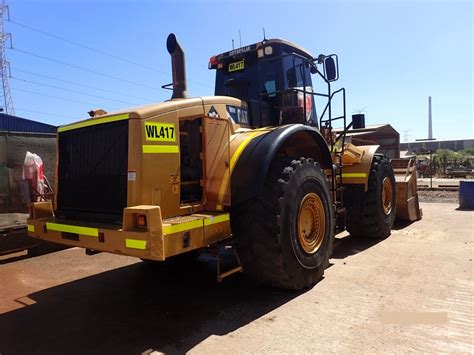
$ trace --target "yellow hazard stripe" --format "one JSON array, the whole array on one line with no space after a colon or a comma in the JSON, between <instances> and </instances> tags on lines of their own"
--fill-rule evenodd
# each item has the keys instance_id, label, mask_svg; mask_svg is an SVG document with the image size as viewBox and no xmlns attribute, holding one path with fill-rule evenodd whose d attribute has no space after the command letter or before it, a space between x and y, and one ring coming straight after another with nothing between
<instances>
[{"instance_id":1,"label":"yellow hazard stripe","mask_svg":"<svg viewBox=\"0 0 474 355\"><path fill-rule=\"evenodd\" d=\"M366 178L367 176L367 174L365 173L342 173L342 177L345 178Z\"/></svg>"},{"instance_id":2,"label":"yellow hazard stripe","mask_svg":"<svg viewBox=\"0 0 474 355\"><path fill-rule=\"evenodd\" d=\"M242 141L232 156L230 162L230 169L226 170L223 177L219 190L218 201L222 203L224 195L228 184L229 179L240 156L245 148L250 142L256 136L262 133L261 131L257 131L250 134Z\"/></svg>"},{"instance_id":3,"label":"yellow hazard stripe","mask_svg":"<svg viewBox=\"0 0 474 355\"><path fill-rule=\"evenodd\" d=\"M89 236L98 237L99 233L98 229L96 228L85 227L69 225L53 223L46 222L47 230L50 230L71 233Z\"/></svg>"},{"instance_id":4,"label":"yellow hazard stripe","mask_svg":"<svg viewBox=\"0 0 474 355\"><path fill-rule=\"evenodd\" d=\"M88 120L68 125L62 126L58 128L58 132L62 132L66 131L73 130L85 127L107 123L117 121L124 120L129 118L129 114L127 112L126 114L122 114L95 119L92 118Z\"/></svg>"},{"instance_id":5,"label":"yellow hazard stripe","mask_svg":"<svg viewBox=\"0 0 474 355\"><path fill-rule=\"evenodd\" d=\"M237 161L240 156L245 148L253 138L257 135L261 133L262 132L254 132L250 134L249 134L247 138L245 138L236 150L232 156L230 163L230 171L232 172Z\"/></svg>"},{"instance_id":6,"label":"yellow hazard stripe","mask_svg":"<svg viewBox=\"0 0 474 355\"><path fill-rule=\"evenodd\" d=\"M147 154L148 153L179 153L179 147L176 145L143 145L142 148L143 153Z\"/></svg>"},{"instance_id":7,"label":"yellow hazard stripe","mask_svg":"<svg viewBox=\"0 0 474 355\"><path fill-rule=\"evenodd\" d=\"M35 228L34 225L30 225L28 224L27 226L28 232L35 232Z\"/></svg>"},{"instance_id":8,"label":"yellow hazard stripe","mask_svg":"<svg viewBox=\"0 0 474 355\"><path fill-rule=\"evenodd\" d=\"M200 219L198 220L192 221L174 225L164 226L163 229L163 234L166 235L172 234L197 228L203 227L203 221L204 220Z\"/></svg>"},{"instance_id":9,"label":"yellow hazard stripe","mask_svg":"<svg viewBox=\"0 0 474 355\"><path fill-rule=\"evenodd\" d=\"M230 215L227 213L228 214L224 214L211 217L204 220L204 225L206 226L223 222L227 221L230 219Z\"/></svg>"},{"instance_id":10,"label":"yellow hazard stripe","mask_svg":"<svg viewBox=\"0 0 474 355\"><path fill-rule=\"evenodd\" d=\"M127 239L125 239L125 243L127 248L137 249L144 250L146 249L147 241L145 240Z\"/></svg>"}]
</instances>

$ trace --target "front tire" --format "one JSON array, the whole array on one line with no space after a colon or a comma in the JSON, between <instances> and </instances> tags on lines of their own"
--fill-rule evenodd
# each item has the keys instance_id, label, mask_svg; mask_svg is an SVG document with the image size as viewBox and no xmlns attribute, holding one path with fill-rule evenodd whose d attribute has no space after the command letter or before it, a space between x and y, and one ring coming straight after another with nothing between
<instances>
[{"instance_id":1,"label":"front tire","mask_svg":"<svg viewBox=\"0 0 474 355\"><path fill-rule=\"evenodd\" d=\"M291 158L284 157L275 159L269 170L262 191L256 198L244 205L233 208L231 221L233 232L236 238L238 251L246 274L254 280L267 285L296 290L311 287L321 279L328 264L334 238L334 210L329 187L326 177L319 164L310 159L291 160Z\"/></svg>"},{"instance_id":2,"label":"front tire","mask_svg":"<svg viewBox=\"0 0 474 355\"><path fill-rule=\"evenodd\" d=\"M352 236L364 238L381 239L388 237L391 233L391 229L395 220L396 210L396 184L393 170L387 157L382 154L375 154L371 167L368 184L368 190L359 198L354 195L348 195L351 201L348 201L347 229Z\"/></svg>"}]
</instances>

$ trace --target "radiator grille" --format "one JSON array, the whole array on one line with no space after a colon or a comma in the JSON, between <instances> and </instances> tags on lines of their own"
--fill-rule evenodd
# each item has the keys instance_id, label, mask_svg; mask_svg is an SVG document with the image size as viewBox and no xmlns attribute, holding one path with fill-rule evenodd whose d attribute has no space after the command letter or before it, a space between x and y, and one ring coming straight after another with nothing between
<instances>
[{"instance_id":1,"label":"radiator grille","mask_svg":"<svg viewBox=\"0 0 474 355\"><path fill-rule=\"evenodd\" d=\"M58 178L57 213L66 218L79 219L77 218L99 221L115 221L120 222L123 210L127 202L127 175L128 153L128 119L114 122L86 127L60 133L58 140L59 155Z\"/></svg>"}]
</instances>

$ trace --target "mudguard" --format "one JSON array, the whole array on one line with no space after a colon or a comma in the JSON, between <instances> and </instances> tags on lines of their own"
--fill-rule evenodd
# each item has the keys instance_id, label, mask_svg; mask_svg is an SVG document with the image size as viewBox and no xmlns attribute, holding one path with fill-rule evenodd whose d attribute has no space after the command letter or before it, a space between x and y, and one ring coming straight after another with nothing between
<instances>
[{"instance_id":1,"label":"mudguard","mask_svg":"<svg viewBox=\"0 0 474 355\"><path fill-rule=\"evenodd\" d=\"M292 136L298 133L306 134L311 138L314 143L315 153L318 149L321 157L319 162L324 169L331 169L332 165L331 155L328 147L323 137L319 131L312 127L300 124L293 124L278 128L266 134L255 137L246 147L239 158L232 173L231 180L231 193L232 205L235 206L256 196L261 189L272 161L276 154ZM299 147L295 147L297 151Z\"/></svg>"}]
</instances>

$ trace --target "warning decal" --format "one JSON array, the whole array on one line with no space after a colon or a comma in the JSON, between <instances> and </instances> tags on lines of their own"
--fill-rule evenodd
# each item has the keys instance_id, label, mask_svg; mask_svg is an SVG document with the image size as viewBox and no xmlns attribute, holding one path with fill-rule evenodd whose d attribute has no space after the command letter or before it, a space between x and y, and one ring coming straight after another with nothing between
<instances>
[{"instance_id":1,"label":"warning decal","mask_svg":"<svg viewBox=\"0 0 474 355\"><path fill-rule=\"evenodd\" d=\"M208 113L207 114L208 117L219 118L220 118L220 116L218 112L217 111L214 106L210 106L212 107L210 108Z\"/></svg>"}]
</instances>

